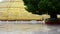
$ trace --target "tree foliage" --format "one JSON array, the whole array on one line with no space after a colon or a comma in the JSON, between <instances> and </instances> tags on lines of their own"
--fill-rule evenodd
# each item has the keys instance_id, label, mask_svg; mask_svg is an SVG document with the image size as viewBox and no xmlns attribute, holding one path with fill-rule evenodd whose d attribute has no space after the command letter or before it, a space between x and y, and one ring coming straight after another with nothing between
<instances>
[{"instance_id":1,"label":"tree foliage","mask_svg":"<svg viewBox=\"0 0 60 34\"><path fill-rule=\"evenodd\" d=\"M27 5L26 10L33 13L34 14L39 14L39 15L48 13L49 14L54 12L58 14L60 14L60 0L23 0L25 5L26 7Z\"/></svg>"}]
</instances>

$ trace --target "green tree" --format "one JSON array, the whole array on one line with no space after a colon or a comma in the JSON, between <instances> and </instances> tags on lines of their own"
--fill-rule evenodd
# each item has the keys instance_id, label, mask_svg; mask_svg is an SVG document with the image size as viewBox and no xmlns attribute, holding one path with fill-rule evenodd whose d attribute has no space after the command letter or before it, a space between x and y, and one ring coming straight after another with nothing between
<instances>
[{"instance_id":1,"label":"green tree","mask_svg":"<svg viewBox=\"0 0 60 34\"><path fill-rule=\"evenodd\" d=\"M60 14L60 0L23 0L25 6L27 6L25 9L30 12L34 14L36 14L40 15L48 13L50 16L50 18L57 18L57 14Z\"/></svg>"}]
</instances>

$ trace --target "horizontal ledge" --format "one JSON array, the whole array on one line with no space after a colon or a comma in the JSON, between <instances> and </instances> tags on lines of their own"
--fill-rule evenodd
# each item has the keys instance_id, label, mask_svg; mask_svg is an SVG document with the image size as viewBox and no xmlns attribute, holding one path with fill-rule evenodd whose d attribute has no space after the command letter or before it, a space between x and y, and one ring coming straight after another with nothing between
<instances>
[{"instance_id":1,"label":"horizontal ledge","mask_svg":"<svg viewBox=\"0 0 60 34\"><path fill-rule=\"evenodd\" d=\"M29 20L0 20L1 21L31 21L36 19L31 19ZM38 21L43 21L41 20L35 20Z\"/></svg>"}]
</instances>

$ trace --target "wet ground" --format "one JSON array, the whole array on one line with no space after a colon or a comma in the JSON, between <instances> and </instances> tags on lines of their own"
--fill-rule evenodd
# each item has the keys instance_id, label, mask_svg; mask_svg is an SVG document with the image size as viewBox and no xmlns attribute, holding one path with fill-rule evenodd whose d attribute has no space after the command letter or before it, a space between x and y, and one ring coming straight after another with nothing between
<instances>
[{"instance_id":1,"label":"wet ground","mask_svg":"<svg viewBox=\"0 0 60 34\"><path fill-rule=\"evenodd\" d=\"M13 24L9 23L11 24L4 24L0 25L0 34L60 34L60 25L52 25L40 24Z\"/></svg>"}]
</instances>

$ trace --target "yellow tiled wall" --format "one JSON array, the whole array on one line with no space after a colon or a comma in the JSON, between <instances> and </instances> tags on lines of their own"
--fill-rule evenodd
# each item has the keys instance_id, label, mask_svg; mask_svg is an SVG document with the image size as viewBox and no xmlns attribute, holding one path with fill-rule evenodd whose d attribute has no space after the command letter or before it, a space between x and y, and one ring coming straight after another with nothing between
<instances>
[{"instance_id":1,"label":"yellow tiled wall","mask_svg":"<svg viewBox=\"0 0 60 34\"><path fill-rule=\"evenodd\" d=\"M22 0L2 0L4 1L0 2L0 20L18 20L16 19L20 20L23 19L21 20L25 19L29 19L27 20L32 19L40 19L38 20L42 19L42 16L32 14L28 12L24 9L24 4Z\"/></svg>"}]
</instances>

